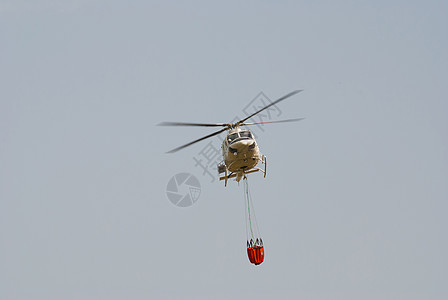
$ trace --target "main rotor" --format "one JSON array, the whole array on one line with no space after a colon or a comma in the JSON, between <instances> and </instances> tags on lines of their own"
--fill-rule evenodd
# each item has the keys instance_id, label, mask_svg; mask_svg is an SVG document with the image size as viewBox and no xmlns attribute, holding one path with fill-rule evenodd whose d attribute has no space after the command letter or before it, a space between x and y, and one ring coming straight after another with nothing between
<instances>
[{"instance_id":1,"label":"main rotor","mask_svg":"<svg viewBox=\"0 0 448 300\"><path fill-rule=\"evenodd\" d=\"M173 153L178 151L191 145L224 132L224 131L240 127L241 126L246 126L262 124L273 123L293 122L301 120L305 118L287 119L288 120L271 121L263 122L247 123L244 122L261 112L274 105L304 90L296 90L291 92L271 103L265 106L259 110L248 116L234 123L199 123L177 122L162 122L157 125L162 126L181 126L204 127L225 127L220 130L186 144L168 151L167 153Z\"/></svg>"}]
</instances>

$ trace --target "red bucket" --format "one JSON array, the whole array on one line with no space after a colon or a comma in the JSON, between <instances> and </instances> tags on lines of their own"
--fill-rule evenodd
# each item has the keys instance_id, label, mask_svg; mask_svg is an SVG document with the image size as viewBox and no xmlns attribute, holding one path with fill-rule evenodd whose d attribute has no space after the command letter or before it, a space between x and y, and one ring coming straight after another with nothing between
<instances>
[{"instance_id":1,"label":"red bucket","mask_svg":"<svg viewBox=\"0 0 448 300\"><path fill-rule=\"evenodd\" d=\"M257 265L261 264L264 260L264 247L262 246L255 246L251 247L248 247L247 249L248 257L251 263Z\"/></svg>"}]
</instances>

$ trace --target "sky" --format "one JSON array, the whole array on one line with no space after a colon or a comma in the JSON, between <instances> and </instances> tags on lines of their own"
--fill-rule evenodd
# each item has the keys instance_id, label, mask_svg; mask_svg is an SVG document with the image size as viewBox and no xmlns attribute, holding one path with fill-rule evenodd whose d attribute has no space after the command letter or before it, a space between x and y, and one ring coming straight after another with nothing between
<instances>
[{"instance_id":1,"label":"sky","mask_svg":"<svg viewBox=\"0 0 448 300\"><path fill-rule=\"evenodd\" d=\"M241 299L253 296L262 299L448 299L448 237L446 233L448 204L448 128L446 86L448 75L448 3L442 1L228 1L170 1L0 0L0 299ZM220 148L220 140L215 137L170 155L164 152L212 132L207 128L159 127L161 121L206 122L229 122L252 112L252 107L267 99L274 100L298 88L304 91L279 104L269 119L306 118L299 122L253 127L261 152L268 157L267 175L252 173L248 180L266 255L264 263L256 267L249 263L246 252L245 210L242 185L232 180L225 188L212 162L205 170L196 164L207 147ZM197 178L201 186L199 199L189 207L177 207L170 202L166 192L168 181L178 173L188 173Z\"/></svg>"}]
</instances>

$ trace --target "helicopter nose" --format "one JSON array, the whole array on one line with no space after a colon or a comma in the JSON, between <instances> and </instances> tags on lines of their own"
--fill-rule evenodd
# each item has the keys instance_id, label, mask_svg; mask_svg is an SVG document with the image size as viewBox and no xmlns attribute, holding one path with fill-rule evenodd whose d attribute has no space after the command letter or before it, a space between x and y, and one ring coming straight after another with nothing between
<instances>
[{"instance_id":1,"label":"helicopter nose","mask_svg":"<svg viewBox=\"0 0 448 300\"><path fill-rule=\"evenodd\" d=\"M241 140L236 142L231 145L231 148L236 149L238 152L246 150L251 144L252 146L253 140Z\"/></svg>"}]
</instances>

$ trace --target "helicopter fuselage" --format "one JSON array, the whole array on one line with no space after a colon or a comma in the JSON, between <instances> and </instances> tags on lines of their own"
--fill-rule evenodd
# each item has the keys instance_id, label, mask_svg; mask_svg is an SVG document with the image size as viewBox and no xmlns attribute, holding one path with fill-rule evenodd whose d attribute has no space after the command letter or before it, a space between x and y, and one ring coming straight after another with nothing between
<instances>
[{"instance_id":1,"label":"helicopter fuselage","mask_svg":"<svg viewBox=\"0 0 448 300\"><path fill-rule=\"evenodd\" d=\"M256 141L252 133L248 130L243 130L238 127L230 130L227 135L222 144L223 161L227 170L231 173L235 174L238 182L246 173L255 168L258 163L262 161L262 156Z\"/></svg>"}]
</instances>

